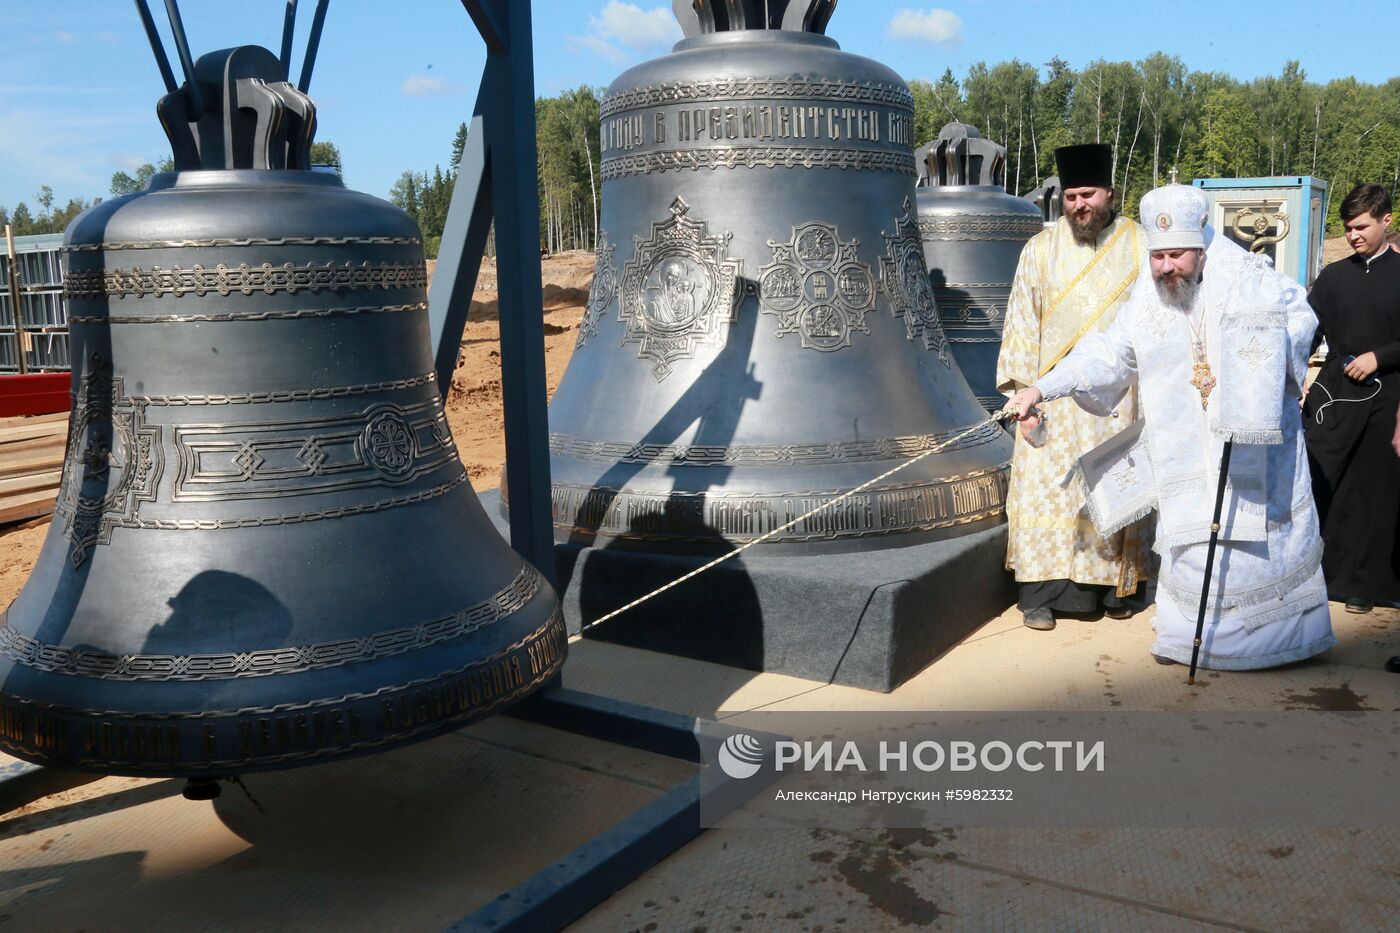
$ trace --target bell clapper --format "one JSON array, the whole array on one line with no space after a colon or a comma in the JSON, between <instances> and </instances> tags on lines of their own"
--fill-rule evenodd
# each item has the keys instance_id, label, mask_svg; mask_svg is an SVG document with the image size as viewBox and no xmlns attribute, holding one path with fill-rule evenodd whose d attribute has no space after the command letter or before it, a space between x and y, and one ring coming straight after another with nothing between
<instances>
[{"instance_id":1,"label":"bell clapper","mask_svg":"<svg viewBox=\"0 0 1400 933\"><path fill-rule=\"evenodd\" d=\"M195 801L207 801L217 799L222 792L217 778L207 777L192 777L187 780L182 792L185 799Z\"/></svg>"}]
</instances>

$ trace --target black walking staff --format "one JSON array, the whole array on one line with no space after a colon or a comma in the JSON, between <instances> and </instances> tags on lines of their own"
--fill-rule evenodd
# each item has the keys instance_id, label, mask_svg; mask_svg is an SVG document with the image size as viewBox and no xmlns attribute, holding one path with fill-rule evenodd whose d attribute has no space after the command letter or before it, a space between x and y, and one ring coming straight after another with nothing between
<instances>
[{"instance_id":1,"label":"black walking staff","mask_svg":"<svg viewBox=\"0 0 1400 933\"><path fill-rule=\"evenodd\" d=\"M1205 568L1204 578L1187 684L1193 686L1202 642L1203 632L1212 572L1218 537L1221 527L1221 515L1233 441L1225 440L1222 452L1219 478Z\"/></svg>"}]
</instances>

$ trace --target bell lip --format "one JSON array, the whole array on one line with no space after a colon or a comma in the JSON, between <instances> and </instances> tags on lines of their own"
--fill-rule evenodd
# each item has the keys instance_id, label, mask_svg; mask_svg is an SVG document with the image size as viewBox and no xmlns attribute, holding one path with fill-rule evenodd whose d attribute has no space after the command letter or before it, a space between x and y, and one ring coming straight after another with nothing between
<instances>
[{"instance_id":1,"label":"bell lip","mask_svg":"<svg viewBox=\"0 0 1400 933\"><path fill-rule=\"evenodd\" d=\"M210 189L236 187L297 187L310 186L335 189L346 189L345 184L339 173L297 169L196 169L158 173L152 176L143 192L151 192L178 189Z\"/></svg>"},{"instance_id":2,"label":"bell lip","mask_svg":"<svg viewBox=\"0 0 1400 933\"><path fill-rule=\"evenodd\" d=\"M0 751L20 760L55 769L99 775L173 779L220 779L239 775L335 763L415 744L462 728L501 713L556 684L569 653L568 625L558 600L551 591L548 599L553 605L543 623L529 636L495 655L498 659L532 638L537 644L556 632L562 636L562 650L519 686L507 689L465 713L426 722L396 733L383 733L369 741L342 742L317 749L277 755L266 752L251 754L244 758L213 761L192 758L162 762L147 758L143 765L132 759L104 760L79 758L61 751L57 755L28 741L16 742L0 736ZM418 687L388 688L383 692L387 699L399 700L427 690L439 689L466 675L464 671L447 671L430 678ZM352 702L340 702L335 708L350 710L360 703L359 713L368 714L375 707L363 703L372 698L364 697ZM122 721L141 724L142 714L128 715L116 714ZM474 670L486 670L491 658L481 659ZM12 702L16 695L0 689L0 696ZM272 715L285 715L285 711L263 711Z\"/></svg>"},{"instance_id":3,"label":"bell lip","mask_svg":"<svg viewBox=\"0 0 1400 933\"><path fill-rule=\"evenodd\" d=\"M697 35L683 39L672 47L672 54L690 50L727 45L778 42L840 50L840 45L832 38L823 34L776 29L745 29Z\"/></svg>"}]
</instances>

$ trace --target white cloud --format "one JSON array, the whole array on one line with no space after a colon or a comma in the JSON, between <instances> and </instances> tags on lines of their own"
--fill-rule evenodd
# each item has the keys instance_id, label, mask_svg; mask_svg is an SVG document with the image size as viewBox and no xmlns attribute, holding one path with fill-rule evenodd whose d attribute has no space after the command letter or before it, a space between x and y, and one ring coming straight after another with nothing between
<instances>
[{"instance_id":1,"label":"white cloud","mask_svg":"<svg viewBox=\"0 0 1400 933\"><path fill-rule=\"evenodd\" d=\"M958 15L945 9L935 8L926 10L899 9L888 24L887 34L892 39L950 45L961 42L963 38L963 21Z\"/></svg>"},{"instance_id":2,"label":"white cloud","mask_svg":"<svg viewBox=\"0 0 1400 933\"><path fill-rule=\"evenodd\" d=\"M156 161L149 157L145 157L128 153L108 153L106 158L109 163L124 171L133 172L145 163Z\"/></svg>"},{"instance_id":3,"label":"white cloud","mask_svg":"<svg viewBox=\"0 0 1400 933\"><path fill-rule=\"evenodd\" d=\"M626 60L628 56L620 49L603 39L596 36L576 36L570 35L566 37L566 42L572 52L584 51L595 54L613 63L620 63Z\"/></svg>"},{"instance_id":4,"label":"white cloud","mask_svg":"<svg viewBox=\"0 0 1400 933\"><path fill-rule=\"evenodd\" d=\"M675 43L683 37L680 27L670 7L660 6L647 11L634 4L610 0L598 15L590 17L589 24L596 36L635 50L645 50Z\"/></svg>"},{"instance_id":5,"label":"white cloud","mask_svg":"<svg viewBox=\"0 0 1400 933\"><path fill-rule=\"evenodd\" d=\"M54 38L59 42L63 44L72 44L76 41L76 37L73 33L66 31L59 31L54 33Z\"/></svg>"},{"instance_id":6,"label":"white cloud","mask_svg":"<svg viewBox=\"0 0 1400 933\"><path fill-rule=\"evenodd\" d=\"M129 151L132 134L148 142L155 154L161 135L148 112L117 112L100 115L89 112L58 109L17 108L0 111L0 164L5 166L5 175L0 181L0 203L11 207L23 199L34 209L33 192L46 183L56 191L56 202L66 203L69 197L106 196L112 168L104 153Z\"/></svg>"},{"instance_id":7,"label":"white cloud","mask_svg":"<svg viewBox=\"0 0 1400 933\"><path fill-rule=\"evenodd\" d=\"M445 96L454 93L457 89L456 85L444 78L427 75L411 75L402 82L401 92L404 96L413 97L424 97Z\"/></svg>"}]
</instances>

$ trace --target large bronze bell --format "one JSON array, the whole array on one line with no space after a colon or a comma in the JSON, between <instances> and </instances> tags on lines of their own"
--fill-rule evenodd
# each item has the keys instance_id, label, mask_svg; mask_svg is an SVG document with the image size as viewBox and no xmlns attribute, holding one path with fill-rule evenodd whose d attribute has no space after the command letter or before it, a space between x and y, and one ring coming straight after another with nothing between
<instances>
[{"instance_id":1,"label":"large bronze bell","mask_svg":"<svg viewBox=\"0 0 1400 933\"><path fill-rule=\"evenodd\" d=\"M928 280L916 209L912 95L894 71L844 51L823 33L833 2L700 2L675 4L687 36L668 56L633 67L614 82L601 106L603 204L594 283L575 351L550 408L554 523L560 541L632 543L659 551L754 539L970 429L945 449L771 539L775 546L808 545L845 549L906 544L921 537L955 534L998 519L1002 510L1011 441L983 412L954 359Z\"/></svg>"},{"instance_id":2,"label":"large bronze bell","mask_svg":"<svg viewBox=\"0 0 1400 933\"><path fill-rule=\"evenodd\" d=\"M1004 187L1006 150L965 123L950 123L943 127L937 139L917 150L920 173L918 192L919 221L929 272L942 321L953 353L979 400L989 411L999 410L1006 401L996 390L995 370L1013 278L1025 244L1044 228L1040 211L1031 201L1009 194Z\"/></svg>"},{"instance_id":3,"label":"large bronze bell","mask_svg":"<svg viewBox=\"0 0 1400 933\"><path fill-rule=\"evenodd\" d=\"M422 245L413 219L384 201L346 190L336 174L308 170L315 110L267 50L245 47L205 55L196 65L207 103L197 114L185 85L158 108L175 150L177 171L156 176L145 191L99 204L73 221L66 234L74 398L64 475L53 523L31 578L0 621L0 748L40 764L118 774L217 776L375 751L452 728L518 700L553 677L566 653L563 621L552 588L498 537L472 490L445 421L429 348Z\"/></svg>"}]
</instances>

